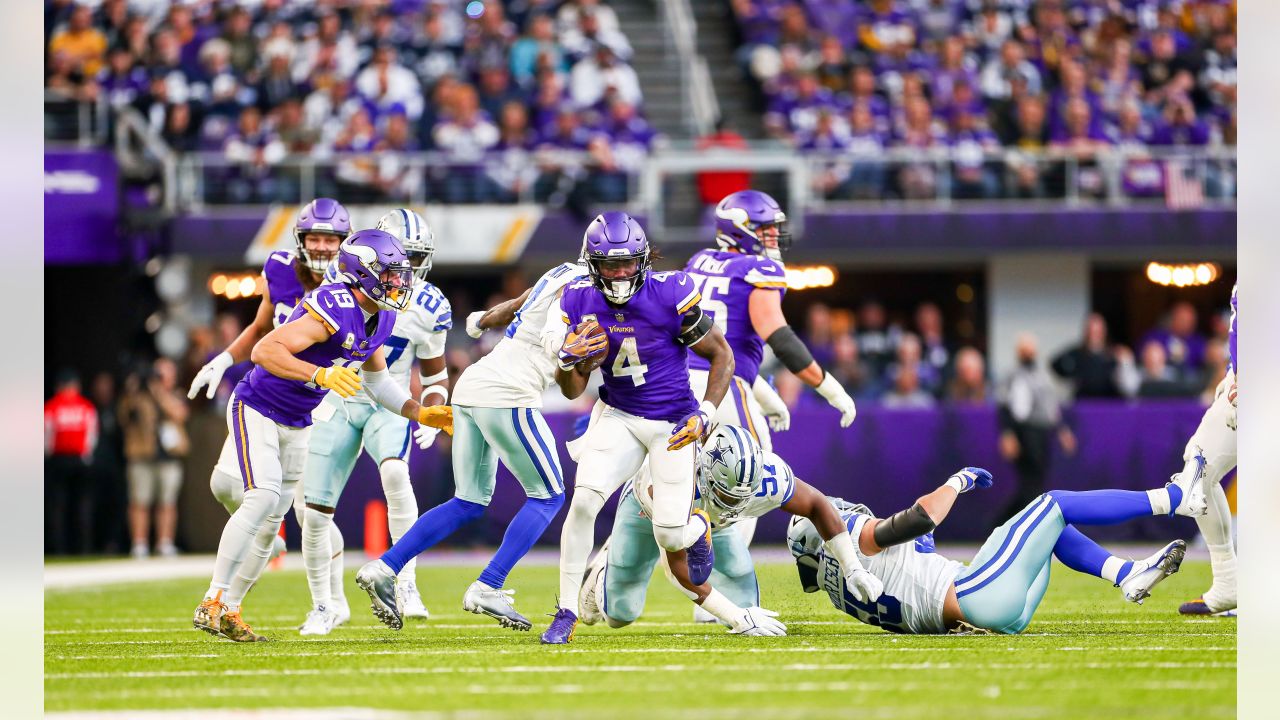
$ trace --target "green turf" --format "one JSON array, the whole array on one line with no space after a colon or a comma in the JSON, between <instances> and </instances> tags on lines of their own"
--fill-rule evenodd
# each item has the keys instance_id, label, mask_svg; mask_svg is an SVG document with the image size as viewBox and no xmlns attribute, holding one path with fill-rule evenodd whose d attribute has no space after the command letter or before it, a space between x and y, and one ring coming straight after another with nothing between
<instances>
[{"instance_id":1,"label":"green turf","mask_svg":"<svg viewBox=\"0 0 1280 720\"><path fill-rule=\"evenodd\" d=\"M244 617L274 642L241 646L194 631L190 619L205 583L191 579L45 593L45 701L47 710L240 707L299 708L357 707L519 717L724 717L746 713L753 717L944 718L1214 718L1235 716L1236 622L1232 619L1184 619L1175 614L1177 603L1208 586L1208 563L1189 561L1141 607L1128 604L1107 584L1056 566L1049 592L1027 634L1009 637L906 637L883 633L836 612L822 596L799 593L792 568L778 563L760 566L764 606L780 611L792 634L785 638L739 638L690 622L690 604L657 578L642 622L623 630L581 627L568 647L541 647L537 635L546 626L557 579L555 567L518 568L508 585L519 588L518 607L535 621L531 634L504 630L488 619L460 611L460 596L479 568L419 568L419 581L433 618L396 633L377 624L348 574L353 621L326 638L303 639L294 630L309 606L305 579L298 572L269 573L249 597Z\"/></svg>"}]
</instances>

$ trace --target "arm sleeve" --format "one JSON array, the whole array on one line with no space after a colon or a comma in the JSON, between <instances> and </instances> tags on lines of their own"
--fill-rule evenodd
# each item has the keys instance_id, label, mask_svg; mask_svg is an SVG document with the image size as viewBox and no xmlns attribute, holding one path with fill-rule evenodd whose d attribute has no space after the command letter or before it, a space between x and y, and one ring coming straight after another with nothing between
<instances>
[{"instance_id":1,"label":"arm sleeve","mask_svg":"<svg viewBox=\"0 0 1280 720\"><path fill-rule=\"evenodd\" d=\"M407 401L411 399L407 391L392 379L388 370L374 371L363 371L363 385L366 392L375 402L393 412L399 414Z\"/></svg>"}]
</instances>

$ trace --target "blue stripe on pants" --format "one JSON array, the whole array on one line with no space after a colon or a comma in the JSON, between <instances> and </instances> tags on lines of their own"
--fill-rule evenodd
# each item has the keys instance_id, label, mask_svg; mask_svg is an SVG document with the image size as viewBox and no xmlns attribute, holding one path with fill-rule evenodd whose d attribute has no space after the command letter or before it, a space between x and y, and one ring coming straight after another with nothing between
<instances>
[{"instance_id":1,"label":"blue stripe on pants","mask_svg":"<svg viewBox=\"0 0 1280 720\"><path fill-rule=\"evenodd\" d=\"M535 422L534 410L530 409L526 409L528 419L530 428L535 432L535 438L550 464L556 480L558 491L554 494L561 494L564 490L564 484L558 462L558 458L549 450L537 424Z\"/></svg>"},{"instance_id":2,"label":"blue stripe on pants","mask_svg":"<svg viewBox=\"0 0 1280 720\"><path fill-rule=\"evenodd\" d=\"M976 573L970 573L964 578L956 582L957 597L961 597L982 588L1000 576L1012 563L1039 525L1055 506L1051 498L1042 495L1042 499L1032 506L1007 534L997 554ZM973 579L981 576L986 569L992 567L994 563L999 563L996 570L976 585L966 585ZM1019 526L1024 526L1016 546L1010 551L1006 551L1013 538L1019 535Z\"/></svg>"},{"instance_id":3,"label":"blue stripe on pants","mask_svg":"<svg viewBox=\"0 0 1280 720\"><path fill-rule=\"evenodd\" d=\"M956 581L957 589L972 578L981 574L990 567L998 562L1005 552L1012 539L1018 532L1019 527L1028 521L1035 513L1036 507L1045 501L1046 497L1042 496L1022 511L1022 515L1008 529L1001 545L991 557L980 567L967 573Z\"/></svg>"},{"instance_id":4,"label":"blue stripe on pants","mask_svg":"<svg viewBox=\"0 0 1280 720\"><path fill-rule=\"evenodd\" d=\"M521 429L520 425L518 408L511 408L511 417L513 428L524 448L528 456L533 463L547 490L553 496L558 494L554 488L532 446Z\"/></svg>"}]
</instances>

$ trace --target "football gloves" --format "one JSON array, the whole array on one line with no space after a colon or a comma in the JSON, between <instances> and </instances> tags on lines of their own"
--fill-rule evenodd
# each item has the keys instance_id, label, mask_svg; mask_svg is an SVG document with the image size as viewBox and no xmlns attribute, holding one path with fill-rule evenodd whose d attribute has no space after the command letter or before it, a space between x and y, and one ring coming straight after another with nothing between
<instances>
[{"instance_id":1,"label":"football gloves","mask_svg":"<svg viewBox=\"0 0 1280 720\"><path fill-rule=\"evenodd\" d=\"M592 332L600 327L594 322L589 322L585 328L581 325L575 330L568 332L558 354L561 369L566 370L577 365L583 361L604 353L608 347L608 336L603 331Z\"/></svg>"},{"instance_id":2,"label":"football gloves","mask_svg":"<svg viewBox=\"0 0 1280 720\"><path fill-rule=\"evenodd\" d=\"M779 613L756 606L742 609L733 619L733 625L728 632L731 634L751 637L756 636L769 636L780 637L786 635L786 626L777 619Z\"/></svg>"},{"instance_id":3,"label":"football gloves","mask_svg":"<svg viewBox=\"0 0 1280 720\"><path fill-rule=\"evenodd\" d=\"M761 408L770 428L774 432L782 432L788 430L790 425L790 413L785 403L770 384L762 376L757 376L752 388L754 396Z\"/></svg>"},{"instance_id":4,"label":"football gloves","mask_svg":"<svg viewBox=\"0 0 1280 720\"><path fill-rule=\"evenodd\" d=\"M417 445L420 449L425 450L431 446L441 430L434 428L421 425L413 431L413 437Z\"/></svg>"},{"instance_id":5,"label":"football gloves","mask_svg":"<svg viewBox=\"0 0 1280 720\"><path fill-rule=\"evenodd\" d=\"M478 339L484 334L484 329L480 327L479 323L487 311L481 310L470 313L466 320L466 332L472 339Z\"/></svg>"},{"instance_id":6,"label":"football gloves","mask_svg":"<svg viewBox=\"0 0 1280 720\"><path fill-rule=\"evenodd\" d=\"M345 366L319 367L311 377L311 382L318 387L334 391L344 398L353 397L361 388L361 378L355 369Z\"/></svg>"},{"instance_id":7,"label":"football gloves","mask_svg":"<svg viewBox=\"0 0 1280 720\"><path fill-rule=\"evenodd\" d=\"M192 382L187 395L189 399L194 399L202 387L207 386L206 398L213 399L225 373L234 363L233 358L225 350L213 358L199 370Z\"/></svg>"},{"instance_id":8,"label":"football gloves","mask_svg":"<svg viewBox=\"0 0 1280 720\"><path fill-rule=\"evenodd\" d=\"M857 568L845 576L846 587L856 600L863 603L870 603L877 600L883 592L884 588L882 581L866 569L862 568Z\"/></svg>"},{"instance_id":9,"label":"football gloves","mask_svg":"<svg viewBox=\"0 0 1280 720\"><path fill-rule=\"evenodd\" d=\"M698 410L686 416L676 423L669 438L668 451L674 451L685 447L696 441L702 441L708 433L710 422L710 413L706 407L700 406ZM710 404L704 400L704 406Z\"/></svg>"},{"instance_id":10,"label":"football gloves","mask_svg":"<svg viewBox=\"0 0 1280 720\"><path fill-rule=\"evenodd\" d=\"M418 423L425 428L432 428L443 431L452 436L453 432L453 426L452 407L447 405L435 405L419 407Z\"/></svg>"},{"instance_id":11,"label":"football gloves","mask_svg":"<svg viewBox=\"0 0 1280 720\"><path fill-rule=\"evenodd\" d=\"M953 474L944 484L956 490L959 495L965 493L976 487L985 489L991 487L993 483L993 478L990 472L984 469L975 467L966 467Z\"/></svg>"},{"instance_id":12,"label":"football gloves","mask_svg":"<svg viewBox=\"0 0 1280 720\"><path fill-rule=\"evenodd\" d=\"M835 378L828 373L824 375L823 379L814 389L827 400L830 405L841 413L840 424L841 428L847 428L854 420L856 416L856 407L854 401Z\"/></svg>"}]
</instances>

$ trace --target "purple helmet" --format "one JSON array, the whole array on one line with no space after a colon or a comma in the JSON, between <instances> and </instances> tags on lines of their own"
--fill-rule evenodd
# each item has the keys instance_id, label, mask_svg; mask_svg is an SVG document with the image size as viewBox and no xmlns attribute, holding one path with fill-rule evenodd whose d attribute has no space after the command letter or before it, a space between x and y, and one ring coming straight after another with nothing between
<instances>
[{"instance_id":1,"label":"purple helmet","mask_svg":"<svg viewBox=\"0 0 1280 720\"><path fill-rule=\"evenodd\" d=\"M611 303L624 304L639 291L643 284L650 268L650 247L644 231L638 222L626 213L617 210L599 214L590 224L585 232L581 254L586 261L588 272L594 284Z\"/></svg>"},{"instance_id":2,"label":"purple helmet","mask_svg":"<svg viewBox=\"0 0 1280 720\"><path fill-rule=\"evenodd\" d=\"M396 311L406 308L412 295L413 269L408 260L406 252L398 239L383 230L369 229L355 232L343 240L337 255L337 270L344 283L359 289L383 308Z\"/></svg>"},{"instance_id":3,"label":"purple helmet","mask_svg":"<svg viewBox=\"0 0 1280 720\"><path fill-rule=\"evenodd\" d=\"M348 211L338 202L330 198L317 198L303 208L299 214L294 231L298 254L308 269L317 274L323 273L337 253L309 251L305 248L304 235L311 233L333 234L344 240L351 232L351 225Z\"/></svg>"},{"instance_id":4,"label":"purple helmet","mask_svg":"<svg viewBox=\"0 0 1280 720\"><path fill-rule=\"evenodd\" d=\"M791 236L785 228L786 216L775 199L762 191L746 190L727 195L716 207L716 241L724 250L733 249L745 253L765 256L775 260L782 260L781 251L790 248ZM777 248L766 246L760 230L767 226L776 226L778 233Z\"/></svg>"}]
</instances>

